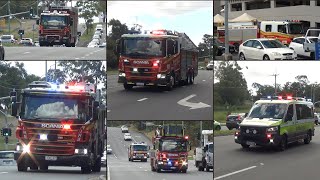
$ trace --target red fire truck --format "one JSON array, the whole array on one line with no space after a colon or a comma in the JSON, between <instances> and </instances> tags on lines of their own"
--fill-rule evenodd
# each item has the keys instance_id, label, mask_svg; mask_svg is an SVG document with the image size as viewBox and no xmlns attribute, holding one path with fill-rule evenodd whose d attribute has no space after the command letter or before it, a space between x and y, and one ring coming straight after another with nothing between
<instances>
[{"instance_id":1,"label":"red fire truck","mask_svg":"<svg viewBox=\"0 0 320 180\"><path fill-rule=\"evenodd\" d=\"M126 34L122 35L121 39L117 40L116 54L120 55L119 60L119 77L118 82L123 84L125 89L130 89L134 86L140 85L145 86L151 85L152 86L164 86L169 90L180 83L187 84L193 84L194 79L198 72L198 51L196 46L185 33L181 33L164 30L155 30L157 31L146 32L143 34Z\"/></svg>"},{"instance_id":2,"label":"red fire truck","mask_svg":"<svg viewBox=\"0 0 320 180\"><path fill-rule=\"evenodd\" d=\"M17 162L18 171L27 171L28 167L32 170L48 170L48 166L81 166L81 173L100 172L101 166L101 159L104 150L106 135L105 127L106 113L106 106L101 103L101 91L96 89L93 84L79 83L73 83L65 85L58 85L46 82L38 81L30 83L28 88L22 90L20 98L21 102L13 102L12 115L18 117L18 125L16 131L16 136L18 141L14 158Z\"/></svg>"},{"instance_id":3,"label":"red fire truck","mask_svg":"<svg viewBox=\"0 0 320 180\"><path fill-rule=\"evenodd\" d=\"M293 39L294 38L300 36L304 36L304 30L303 23L296 20L292 21L286 20L288 21L263 21L255 23L251 22L241 23L230 23L229 28L229 40L237 49L241 43L249 39L262 38L270 38L279 39L279 41L288 46ZM217 37L220 41L224 42L225 38L225 28L222 26L217 28L217 32L218 37Z\"/></svg>"},{"instance_id":4,"label":"red fire truck","mask_svg":"<svg viewBox=\"0 0 320 180\"><path fill-rule=\"evenodd\" d=\"M161 172L161 170L173 170L173 171L186 173L188 168L188 153L191 149L191 145L189 144L188 137L184 135L184 129L182 126L174 125L167 125L158 128L155 132L155 137L152 138L153 148L150 152L150 158L151 170L154 171Z\"/></svg>"},{"instance_id":5,"label":"red fire truck","mask_svg":"<svg viewBox=\"0 0 320 180\"><path fill-rule=\"evenodd\" d=\"M39 42L40 46L46 46L61 45L65 44L65 46L70 47L75 47L76 43L78 39L78 8L74 7L56 6L50 6L48 11L43 11L40 16L40 19L36 21L39 26Z\"/></svg>"}]
</instances>

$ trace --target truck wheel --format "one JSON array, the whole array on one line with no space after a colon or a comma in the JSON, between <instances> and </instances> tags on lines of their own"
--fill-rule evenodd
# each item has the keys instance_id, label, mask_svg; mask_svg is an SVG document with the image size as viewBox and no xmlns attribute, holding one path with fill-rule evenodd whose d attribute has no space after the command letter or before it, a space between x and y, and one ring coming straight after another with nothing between
<instances>
[{"instance_id":1,"label":"truck wheel","mask_svg":"<svg viewBox=\"0 0 320 180\"><path fill-rule=\"evenodd\" d=\"M71 43L71 47L75 47L75 43Z\"/></svg>"},{"instance_id":2,"label":"truck wheel","mask_svg":"<svg viewBox=\"0 0 320 180\"><path fill-rule=\"evenodd\" d=\"M133 85L129 85L126 83L123 84L123 85L126 90L131 90L133 87Z\"/></svg>"},{"instance_id":3,"label":"truck wheel","mask_svg":"<svg viewBox=\"0 0 320 180\"><path fill-rule=\"evenodd\" d=\"M206 164L206 168L205 168L208 173L210 170L209 166L207 165L209 164Z\"/></svg>"},{"instance_id":4,"label":"truck wheel","mask_svg":"<svg viewBox=\"0 0 320 180\"><path fill-rule=\"evenodd\" d=\"M101 170L101 157L100 157L98 158L97 158L92 168L92 172L100 172Z\"/></svg>"},{"instance_id":5,"label":"truck wheel","mask_svg":"<svg viewBox=\"0 0 320 180\"><path fill-rule=\"evenodd\" d=\"M281 152L282 151L286 150L287 146L287 138L284 134L281 138L281 142L279 144L278 148Z\"/></svg>"},{"instance_id":6,"label":"truck wheel","mask_svg":"<svg viewBox=\"0 0 320 180\"><path fill-rule=\"evenodd\" d=\"M198 171L204 171L204 167L201 165L198 166Z\"/></svg>"},{"instance_id":7,"label":"truck wheel","mask_svg":"<svg viewBox=\"0 0 320 180\"><path fill-rule=\"evenodd\" d=\"M28 167L24 159L21 159L20 162L17 163L18 172L19 171L27 171Z\"/></svg>"},{"instance_id":8,"label":"truck wheel","mask_svg":"<svg viewBox=\"0 0 320 180\"><path fill-rule=\"evenodd\" d=\"M307 136L304 140L304 144L309 144L311 140L311 136L309 131L307 134Z\"/></svg>"},{"instance_id":9,"label":"truck wheel","mask_svg":"<svg viewBox=\"0 0 320 180\"><path fill-rule=\"evenodd\" d=\"M186 173L187 171L187 169L182 169L181 171L182 173Z\"/></svg>"},{"instance_id":10,"label":"truck wheel","mask_svg":"<svg viewBox=\"0 0 320 180\"><path fill-rule=\"evenodd\" d=\"M87 174L91 173L91 169L90 166L81 166L81 173L83 174Z\"/></svg>"},{"instance_id":11,"label":"truck wheel","mask_svg":"<svg viewBox=\"0 0 320 180\"><path fill-rule=\"evenodd\" d=\"M34 163L30 166L30 170L38 170L38 166Z\"/></svg>"},{"instance_id":12,"label":"truck wheel","mask_svg":"<svg viewBox=\"0 0 320 180\"><path fill-rule=\"evenodd\" d=\"M40 170L45 171L49 170L48 169L48 165L40 165Z\"/></svg>"}]
</instances>

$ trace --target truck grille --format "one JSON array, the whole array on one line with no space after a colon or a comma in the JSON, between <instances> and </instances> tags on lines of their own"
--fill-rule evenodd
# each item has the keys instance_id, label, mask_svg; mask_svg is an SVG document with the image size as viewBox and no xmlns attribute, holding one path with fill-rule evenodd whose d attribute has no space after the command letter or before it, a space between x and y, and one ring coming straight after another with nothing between
<instances>
[{"instance_id":1,"label":"truck grille","mask_svg":"<svg viewBox=\"0 0 320 180\"><path fill-rule=\"evenodd\" d=\"M61 34L62 35L63 34L63 30L59 29L44 29L43 32L43 34L48 35L57 35Z\"/></svg>"},{"instance_id":2,"label":"truck grille","mask_svg":"<svg viewBox=\"0 0 320 180\"><path fill-rule=\"evenodd\" d=\"M31 153L35 154L58 155L73 155L74 153L75 146L75 142L77 135L79 129L81 128L82 124L73 124L71 125L71 129L66 131L61 129L56 129L42 128L38 125L42 123L28 122L24 122L24 124L26 128L27 136L30 141L29 144ZM40 140L40 134L47 134L47 140Z\"/></svg>"}]
</instances>

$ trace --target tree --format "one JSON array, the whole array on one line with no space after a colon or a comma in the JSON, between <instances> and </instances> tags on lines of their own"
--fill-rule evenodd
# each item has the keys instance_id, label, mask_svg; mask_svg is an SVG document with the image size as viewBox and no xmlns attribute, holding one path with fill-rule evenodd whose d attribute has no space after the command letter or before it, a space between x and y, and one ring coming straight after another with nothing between
<instances>
[{"instance_id":1,"label":"tree","mask_svg":"<svg viewBox=\"0 0 320 180\"><path fill-rule=\"evenodd\" d=\"M83 80L84 82L95 83L104 83L106 86L106 71L104 65L103 67L102 61L59 61L57 64L63 68L63 72L64 74L68 74L67 81L75 81L79 82ZM95 81L97 80L98 82Z\"/></svg>"},{"instance_id":2,"label":"tree","mask_svg":"<svg viewBox=\"0 0 320 180\"><path fill-rule=\"evenodd\" d=\"M65 73L59 69L49 69L47 74L47 78L49 82L52 82L61 84L65 82L67 77Z\"/></svg>"},{"instance_id":3,"label":"tree","mask_svg":"<svg viewBox=\"0 0 320 180\"><path fill-rule=\"evenodd\" d=\"M245 100L249 98L249 93L247 87L247 83L243 76L242 72L240 72L241 68L237 63L238 62L230 62L226 61L228 62L219 62L219 64L213 68L215 68L214 74L215 72L215 76L219 82L216 83L214 88L217 91L221 98L224 104L235 105L241 105L243 104Z\"/></svg>"},{"instance_id":4,"label":"tree","mask_svg":"<svg viewBox=\"0 0 320 180\"><path fill-rule=\"evenodd\" d=\"M82 0L78 0L75 6L81 8L79 9L80 15L78 16L84 18L85 22L86 25L88 29L92 29L92 25L93 20L92 20L94 16L98 16L99 12L98 8L96 7L99 7L99 2L97 1L92 1ZM88 30L87 33L88 35Z\"/></svg>"},{"instance_id":5,"label":"tree","mask_svg":"<svg viewBox=\"0 0 320 180\"><path fill-rule=\"evenodd\" d=\"M202 39L203 41L204 42L200 42L198 46L198 49L200 53L200 57L208 56L211 59L213 59L213 36L208 34L204 34Z\"/></svg>"}]
</instances>

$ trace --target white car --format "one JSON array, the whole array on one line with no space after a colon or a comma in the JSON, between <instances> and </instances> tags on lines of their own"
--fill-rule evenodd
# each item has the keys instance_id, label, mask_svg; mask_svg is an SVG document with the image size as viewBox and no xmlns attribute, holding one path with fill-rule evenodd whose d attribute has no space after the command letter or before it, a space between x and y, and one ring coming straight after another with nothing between
<instances>
[{"instance_id":1,"label":"white car","mask_svg":"<svg viewBox=\"0 0 320 180\"><path fill-rule=\"evenodd\" d=\"M100 39L100 36L96 34L93 36L93 39Z\"/></svg>"},{"instance_id":2,"label":"white car","mask_svg":"<svg viewBox=\"0 0 320 180\"><path fill-rule=\"evenodd\" d=\"M112 149L110 145L107 145L107 154L112 154Z\"/></svg>"},{"instance_id":3,"label":"white car","mask_svg":"<svg viewBox=\"0 0 320 180\"><path fill-rule=\"evenodd\" d=\"M257 39L250 39L242 43L239 47L239 59L242 60L250 59L259 60L294 60L297 58L296 54L293 50L288 47L284 45L278 40L276 39L259 38Z\"/></svg>"},{"instance_id":4,"label":"white car","mask_svg":"<svg viewBox=\"0 0 320 180\"><path fill-rule=\"evenodd\" d=\"M121 125L121 129L122 133L128 133L129 131L127 126L123 125L122 127Z\"/></svg>"},{"instance_id":5,"label":"white car","mask_svg":"<svg viewBox=\"0 0 320 180\"><path fill-rule=\"evenodd\" d=\"M127 140L131 141L132 139L131 134L129 133L125 133L124 136L124 140L127 141Z\"/></svg>"},{"instance_id":6,"label":"white car","mask_svg":"<svg viewBox=\"0 0 320 180\"><path fill-rule=\"evenodd\" d=\"M98 44L94 42L90 42L87 47L90 48L95 48L100 46Z\"/></svg>"},{"instance_id":7,"label":"white car","mask_svg":"<svg viewBox=\"0 0 320 180\"><path fill-rule=\"evenodd\" d=\"M0 151L0 166L14 166L16 165L16 161L14 159L14 152L16 151Z\"/></svg>"},{"instance_id":8,"label":"white car","mask_svg":"<svg viewBox=\"0 0 320 180\"><path fill-rule=\"evenodd\" d=\"M100 44L100 40L98 39L91 39L93 40L90 42L95 43L98 45Z\"/></svg>"},{"instance_id":9,"label":"white car","mask_svg":"<svg viewBox=\"0 0 320 180\"><path fill-rule=\"evenodd\" d=\"M206 69L207 70L213 70L213 61L211 61L207 64Z\"/></svg>"},{"instance_id":10,"label":"white car","mask_svg":"<svg viewBox=\"0 0 320 180\"><path fill-rule=\"evenodd\" d=\"M303 45L305 41L305 37L296 37L298 38L294 38L292 42L290 43L289 48L293 50L294 50L297 55L298 56L308 58L312 58L310 52L305 52ZM318 37L314 36L311 36L307 37L308 44L309 43L316 43L318 41Z\"/></svg>"}]
</instances>

